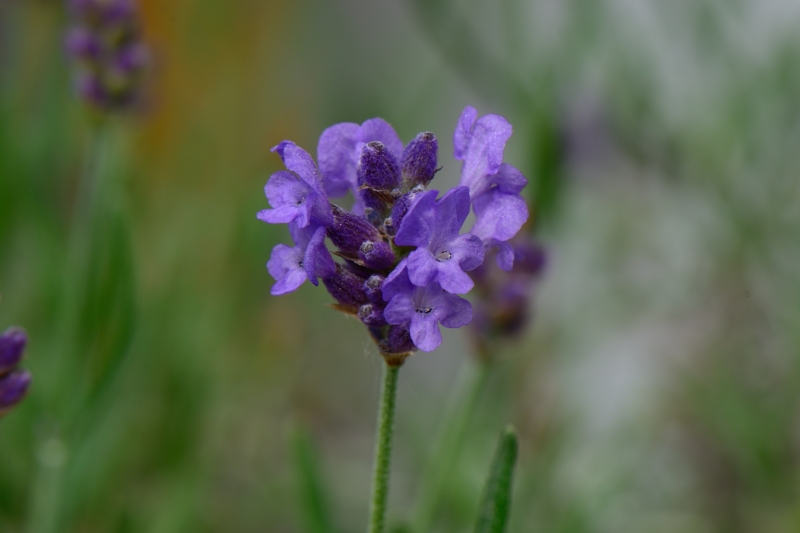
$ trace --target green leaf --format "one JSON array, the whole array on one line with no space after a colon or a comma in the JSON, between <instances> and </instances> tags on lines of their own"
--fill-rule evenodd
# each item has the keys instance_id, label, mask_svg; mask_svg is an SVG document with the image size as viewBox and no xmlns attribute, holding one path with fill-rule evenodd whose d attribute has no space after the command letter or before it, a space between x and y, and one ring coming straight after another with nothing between
<instances>
[{"instance_id":1,"label":"green leaf","mask_svg":"<svg viewBox=\"0 0 800 533\"><path fill-rule=\"evenodd\" d=\"M301 511L306 524L306 530L310 533L333 533L334 529L332 525L328 502L326 497L319 459L310 434L304 430L297 430L293 438L294 458L299 483Z\"/></svg>"},{"instance_id":2,"label":"green leaf","mask_svg":"<svg viewBox=\"0 0 800 533\"><path fill-rule=\"evenodd\" d=\"M517 455L517 440L514 428L510 426L505 429L500 438L497 449L494 456L488 478L481 499L479 512L474 531L476 533L502 533L505 529L510 510L513 473Z\"/></svg>"}]
</instances>

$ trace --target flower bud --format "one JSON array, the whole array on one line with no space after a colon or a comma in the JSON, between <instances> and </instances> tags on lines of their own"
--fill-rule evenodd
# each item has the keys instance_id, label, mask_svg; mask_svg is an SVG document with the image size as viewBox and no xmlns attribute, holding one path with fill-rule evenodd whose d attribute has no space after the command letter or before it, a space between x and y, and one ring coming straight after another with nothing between
<instances>
[{"instance_id":1,"label":"flower bud","mask_svg":"<svg viewBox=\"0 0 800 533\"><path fill-rule=\"evenodd\" d=\"M0 417L9 411L25 397L31 381L31 374L26 370L16 370L1 378L0 379Z\"/></svg>"},{"instance_id":2,"label":"flower bud","mask_svg":"<svg viewBox=\"0 0 800 533\"><path fill-rule=\"evenodd\" d=\"M359 257L367 267L377 270L384 270L389 268L393 265L395 257L390 245L382 240L377 241L369 241L363 242L359 249Z\"/></svg>"},{"instance_id":3,"label":"flower bud","mask_svg":"<svg viewBox=\"0 0 800 533\"><path fill-rule=\"evenodd\" d=\"M381 142L374 141L366 144L363 148L357 171L358 183L374 189L390 191L399 186L401 176L399 167L395 158Z\"/></svg>"},{"instance_id":4,"label":"flower bud","mask_svg":"<svg viewBox=\"0 0 800 533\"><path fill-rule=\"evenodd\" d=\"M410 187L420 184L426 186L433 178L437 170L437 161L438 143L434 134L430 132L424 132L418 134L415 139L410 142L403 152L401 159L401 170L403 181Z\"/></svg>"},{"instance_id":5,"label":"flower bud","mask_svg":"<svg viewBox=\"0 0 800 533\"><path fill-rule=\"evenodd\" d=\"M376 242L381 240L380 234L367 220L344 210L335 205L331 205L334 221L332 225L327 228L327 234L335 246L337 246L344 254L354 255L358 253L363 243L370 241Z\"/></svg>"},{"instance_id":6,"label":"flower bud","mask_svg":"<svg viewBox=\"0 0 800 533\"><path fill-rule=\"evenodd\" d=\"M27 343L27 336L22 329L13 327L6 330L0 337L0 376L4 375L16 367L23 357L25 348Z\"/></svg>"},{"instance_id":7,"label":"flower bud","mask_svg":"<svg viewBox=\"0 0 800 533\"><path fill-rule=\"evenodd\" d=\"M418 194L425 191L422 186L417 186L408 193L398 198L393 205L390 218L383 224L390 236L396 234L405 215L413 203Z\"/></svg>"},{"instance_id":8,"label":"flower bud","mask_svg":"<svg viewBox=\"0 0 800 533\"><path fill-rule=\"evenodd\" d=\"M358 312L358 316L361 321L368 326L379 327L387 325L387 323L383 315L383 307L372 303L361 305Z\"/></svg>"},{"instance_id":9,"label":"flower bud","mask_svg":"<svg viewBox=\"0 0 800 533\"><path fill-rule=\"evenodd\" d=\"M374 303L383 303L383 298L382 289L385 278L379 274L371 275L364 284L366 294L369 300Z\"/></svg>"},{"instance_id":10,"label":"flower bud","mask_svg":"<svg viewBox=\"0 0 800 533\"><path fill-rule=\"evenodd\" d=\"M394 354L410 353L416 351L417 349L412 340L408 329L402 326L389 326L387 334L387 342L389 350Z\"/></svg>"},{"instance_id":11,"label":"flower bud","mask_svg":"<svg viewBox=\"0 0 800 533\"><path fill-rule=\"evenodd\" d=\"M349 271L337 264L336 271L333 276L323 279L323 282L328 291L338 303L350 307L359 307L368 302L364 286L364 279Z\"/></svg>"}]
</instances>

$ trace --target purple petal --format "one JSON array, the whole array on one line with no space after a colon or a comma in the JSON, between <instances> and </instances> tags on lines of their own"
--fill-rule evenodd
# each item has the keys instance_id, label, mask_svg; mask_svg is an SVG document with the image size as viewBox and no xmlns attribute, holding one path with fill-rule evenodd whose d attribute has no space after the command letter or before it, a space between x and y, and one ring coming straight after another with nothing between
<instances>
[{"instance_id":1,"label":"purple petal","mask_svg":"<svg viewBox=\"0 0 800 533\"><path fill-rule=\"evenodd\" d=\"M282 295L296 290L308 277L305 270L300 264L303 259L303 252L301 248L297 247L291 248L283 244L279 244L273 249L267 268L269 272L277 282L271 289L271 295Z\"/></svg>"},{"instance_id":2,"label":"purple petal","mask_svg":"<svg viewBox=\"0 0 800 533\"><path fill-rule=\"evenodd\" d=\"M510 164L503 163L495 174L489 174L475 184L470 190L471 197L475 198L494 188L499 191L508 194L519 194L527 184L528 181L521 172Z\"/></svg>"},{"instance_id":3,"label":"purple petal","mask_svg":"<svg viewBox=\"0 0 800 533\"><path fill-rule=\"evenodd\" d=\"M470 194L468 188L459 186L454 188L449 191L436 203L434 228L433 232L435 236L433 240L450 240L459 234L461 228L469 213L470 207Z\"/></svg>"},{"instance_id":4,"label":"purple petal","mask_svg":"<svg viewBox=\"0 0 800 533\"><path fill-rule=\"evenodd\" d=\"M425 286L429 283L434 280L438 273L440 263L436 260L428 249L421 247L410 253L406 260L407 262L408 277L413 284L417 286Z\"/></svg>"},{"instance_id":5,"label":"purple petal","mask_svg":"<svg viewBox=\"0 0 800 533\"><path fill-rule=\"evenodd\" d=\"M300 227L308 226L310 219L310 213L311 207L306 200L313 192L311 188L294 174L287 171L278 171L271 176L265 187L265 194L273 210L261 210L257 216L260 220L270 223L287 223L296 221Z\"/></svg>"},{"instance_id":6,"label":"purple petal","mask_svg":"<svg viewBox=\"0 0 800 533\"><path fill-rule=\"evenodd\" d=\"M480 181L485 180L486 176L497 173L502 163L505 144L512 134L512 128L506 119L497 115L487 115L477 120L473 128L469 145L465 155L460 184L470 187L471 194L475 195L475 190L483 185Z\"/></svg>"},{"instance_id":7,"label":"purple petal","mask_svg":"<svg viewBox=\"0 0 800 533\"><path fill-rule=\"evenodd\" d=\"M457 262L452 260L440 262L434 260L434 264L436 269L436 274L435 278L444 290L450 293L457 294L467 294L474 286L474 281L465 273Z\"/></svg>"},{"instance_id":8,"label":"purple petal","mask_svg":"<svg viewBox=\"0 0 800 533\"><path fill-rule=\"evenodd\" d=\"M519 194L528 183L528 181L520 170L509 164L503 163L498 170L498 172L492 176L491 182L496 185L500 191L509 194Z\"/></svg>"},{"instance_id":9,"label":"purple petal","mask_svg":"<svg viewBox=\"0 0 800 533\"><path fill-rule=\"evenodd\" d=\"M458 160L465 160L472 135L472 129L478 114L477 110L471 106L467 106L463 111L460 117L454 133L454 157Z\"/></svg>"},{"instance_id":10,"label":"purple petal","mask_svg":"<svg viewBox=\"0 0 800 533\"><path fill-rule=\"evenodd\" d=\"M479 237L485 242L491 239L506 241L514 236L528 219L528 210L527 205L523 198L517 194L506 194L496 189L492 189L474 200L474 207L476 215L476 221L470 233Z\"/></svg>"},{"instance_id":11,"label":"purple petal","mask_svg":"<svg viewBox=\"0 0 800 533\"><path fill-rule=\"evenodd\" d=\"M428 245L435 232L435 204L438 191L432 190L419 195L415 198L414 202L403 218L399 228L395 237L395 243L404 246L418 246L423 247Z\"/></svg>"},{"instance_id":12,"label":"purple petal","mask_svg":"<svg viewBox=\"0 0 800 533\"><path fill-rule=\"evenodd\" d=\"M365 144L374 141L378 141L384 144L391 154L399 161L402 154L404 146L398 135L390 124L381 118L374 118L366 121L361 125L358 134L358 141ZM357 146L359 153L361 147Z\"/></svg>"},{"instance_id":13,"label":"purple petal","mask_svg":"<svg viewBox=\"0 0 800 533\"><path fill-rule=\"evenodd\" d=\"M506 272L510 272L514 265L516 257L515 256L515 252L512 246L507 242L493 241L491 246L497 247L498 251L496 257L496 262L499 267Z\"/></svg>"},{"instance_id":14,"label":"purple petal","mask_svg":"<svg viewBox=\"0 0 800 533\"><path fill-rule=\"evenodd\" d=\"M414 290L414 286L409 279L407 268L407 260L403 259L397 266L385 279L382 287L383 301L390 301L395 295L402 294L408 295Z\"/></svg>"},{"instance_id":15,"label":"purple petal","mask_svg":"<svg viewBox=\"0 0 800 533\"><path fill-rule=\"evenodd\" d=\"M442 339L437 320L433 313L425 314L419 312L415 312L411 320L410 331L411 337L415 345L420 349L426 352L434 351L441 343Z\"/></svg>"},{"instance_id":16,"label":"purple petal","mask_svg":"<svg viewBox=\"0 0 800 533\"><path fill-rule=\"evenodd\" d=\"M484 256L484 246L481 240L477 236L469 234L465 234L459 236L448 244L448 250L451 254L451 260L457 263L464 272L475 269L483 262Z\"/></svg>"},{"instance_id":17,"label":"purple petal","mask_svg":"<svg viewBox=\"0 0 800 533\"><path fill-rule=\"evenodd\" d=\"M314 286L318 285L317 277L328 277L335 273L335 264L329 252L325 246L324 241L326 234L326 228L319 226L309 241L304 256L303 263L303 267L309 280Z\"/></svg>"},{"instance_id":18,"label":"purple petal","mask_svg":"<svg viewBox=\"0 0 800 533\"><path fill-rule=\"evenodd\" d=\"M441 297L447 302L439 307L446 311L439 318L440 323L445 327L452 328L457 328L462 327L468 324L472 321L473 312L472 305L466 299L450 294L446 294Z\"/></svg>"},{"instance_id":19,"label":"purple petal","mask_svg":"<svg viewBox=\"0 0 800 533\"><path fill-rule=\"evenodd\" d=\"M398 294L391 299L384 311L384 317L389 324L400 325L409 324L416 313L414 301L409 296L402 294Z\"/></svg>"},{"instance_id":20,"label":"purple petal","mask_svg":"<svg viewBox=\"0 0 800 533\"><path fill-rule=\"evenodd\" d=\"M270 150L278 153L287 169L295 173L304 181L314 189L321 188L320 177L311 155L291 141L283 141Z\"/></svg>"},{"instance_id":21,"label":"purple petal","mask_svg":"<svg viewBox=\"0 0 800 533\"><path fill-rule=\"evenodd\" d=\"M317 150L319 169L323 177L323 185L328 195L335 198L345 195L348 191L356 188L356 162L354 155L360 125L353 123L340 123L326 129L320 137Z\"/></svg>"}]
</instances>

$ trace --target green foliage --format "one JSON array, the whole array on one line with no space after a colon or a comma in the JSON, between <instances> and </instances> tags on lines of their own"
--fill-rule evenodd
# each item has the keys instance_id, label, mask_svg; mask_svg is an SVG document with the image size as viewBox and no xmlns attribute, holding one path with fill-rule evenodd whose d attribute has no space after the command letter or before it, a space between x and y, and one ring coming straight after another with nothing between
<instances>
[{"instance_id":1,"label":"green foliage","mask_svg":"<svg viewBox=\"0 0 800 533\"><path fill-rule=\"evenodd\" d=\"M480 502L479 511L474 530L475 533L503 533L506 529L510 511L513 485L513 475L517 457L518 445L516 433L512 427L507 427L500 436Z\"/></svg>"}]
</instances>

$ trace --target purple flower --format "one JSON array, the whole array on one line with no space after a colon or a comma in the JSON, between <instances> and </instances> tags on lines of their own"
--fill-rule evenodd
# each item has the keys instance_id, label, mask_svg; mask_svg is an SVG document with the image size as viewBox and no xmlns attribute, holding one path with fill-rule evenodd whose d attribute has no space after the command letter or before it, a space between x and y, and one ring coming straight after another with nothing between
<instances>
[{"instance_id":1,"label":"purple flower","mask_svg":"<svg viewBox=\"0 0 800 533\"><path fill-rule=\"evenodd\" d=\"M383 291L385 300L389 302L384 311L385 320L390 324L407 327L414 344L423 351L430 352L441 344L442 339L438 324L450 328L457 328L468 324L472 319L472 306L467 300L445 291L438 282L434 281L424 286L415 286L410 279L404 261L386 280Z\"/></svg>"},{"instance_id":2,"label":"purple flower","mask_svg":"<svg viewBox=\"0 0 800 533\"><path fill-rule=\"evenodd\" d=\"M373 118L360 125L353 123L340 123L326 129L322 134L319 141L317 152L320 171L323 177L324 187L330 197L335 198L343 196L349 191L356 193L359 185L357 173L357 169L365 144L375 141L380 142L395 161L399 161L403 151L403 144L390 124L379 118Z\"/></svg>"},{"instance_id":3,"label":"purple flower","mask_svg":"<svg viewBox=\"0 0 800 533\"><path fill-rule=\"evenodd\" d=\"M121 110L128 108L137 101L140 94L142 74L150 60L149 50L141 41L135 2L131 0L67 0L73 19L73 26L67 33L64 44L67 55L74 60L75 66L74 76L76 89L79 97L97 109L104 111Z\"/></svg>"},{"instance_id":4,"label":"purple flower","mask_svg":"<svg viewBox=\"0 0 800 533\"><path fill-rule=\"evenodd\" d=\"M409 278L414 285L424 286L437 281L446 291L457 294L463 294L471 290L474 284L465 272L474 269L482 263L484 254L483 245L478 237L468 234L459 235L459 231L469 212L469 193L467 187L455 187L437 202L438 191L432 190L421 194L405 215L395 237L395 243L404 246L416 246L407 259Z\"/></svg>"},{"instance_id":5,"label":"purple flower","mask_svg":"<svg viewBox=\"0 0 800 533\"><path fill-rule=\"evenodd\" d=\"M478 270L488 250L495 253L499 267L511 270L516 252L509 242L528 218L527 206L520 194L527 181L518 170L502 161L505 144L511 134L511 127L504 118L491 114L479 119L473 107L465 110L454 135L456 158L463 162L461 185L438 198L438 190L425 191L438 170L438 141L433 133L421 132L405 147L391 126L381 119L371 119L362 124L342 123L326 129L318 142L318 168L309 154L287 140L275 147L288 169L272 175L264 190L272 208L260 212L257 218L272 223L289 223L295 247L277 245L267 266L277 282L272 291L273 295L293 291L308 279L316 285L319 277L337 303L332 307L362 320L389 365L399 365L413 350L433 351L441 342L440 325L453 328L464 326L474 318L471 303L456 295L467 293L478 284L479 300L488 302L487 288L497 287L491 307L476 316L485 325L479 330L487 332L499 324L497 314L517 313L526 300L524 280L503 284L508 274L490 275L485 266ZM329 203L328 197L342 196L351 191L356 202L349 211ZM472 208L476 222L468 233L461 234L462 227ZM324 244L327 236L336 248L336 263Z\"/></svg>"},{"instance_id":6,"label":"purple flower","mask_svg":"<svg viewBox=\"0 0 800 533\"><path fill-rule=\"evenodd\" d=\"M28 341L26 333L21 328L13 327L7 329L0 337L0 376L14 369L22 359L24 355L24 351Z\"/></svg>"},{"instance_id":7,"label":"purple flower","mask_svg":"<svg viewBox=\"0 0 800 533\"><path fill-rule=\"evenodd\" d=\"M335 221L317 169L310 155L291 141L283 141L271 150L279 154L288 170L274 173L265 186L265 194L273 209L266 209L259 212L256 217L267 223L296 223L298 227L307 227L313 220L324 226L329 226Z\"/></svg>"},{"instance_id":8,"label":"purple flower","mask_svg":"<svg viewBox=\"0 0 800 533\"><path fill-rule=\"evenodd\" d=\"M4 415L20 402L26 396L31 380L31 374L26 370L15 370L0 378L0 416Z\"/></svg>"},{"instance_id":9,"label":"purple flower","mask_svg":"<svg viewBox=\"0 0 800 533\"><path fill-rule=\"evenodd\" d=\"M474 315L470 328L479 351L484 355L490 355L493 343L500 339L511 339L519 335L528 321L530 304L535 287L546 266L547 257L543 248L530 239L527 235L519 234L510 242L501 243L513 253L513 269L509 272L501 271L488 260L472 273L476 286L474 293Z\"/></svg>"},{"instance_id":10,"label":"purple flower","mask_svg":"<svg viewBox=\"0 0 800 533\"><path fill-rule=\"evenodd\" d=\"M269 272L277 282L271 289L271 295L281 295L294 291L308 279L312 284L318 285L317 277L325 278L335 273L335 264L324 244L324 240L326 232L324 226L310 225L302 228L295 224L290 224L289 229L296 246L292 248L279 243L273 250L267 268Z\"/></svg>"},{"instance_id":11,"label":"purple flower","mask_svg":"<svg viewBox=\"0 0 800 533\"><path fill-rule=\"evenodd\" d=\"M469 188L477 221L469 233L479 237L487 248L499 248L500 252L497 256L498 265L505 270L510 270L513 264L513 255L510 248L501 244L512 238L528 219L527 203L519 194L528 182L519 170L508 164L503 163L504 147L512 132L511 126L504 118L497 115L487 115L477 120L477 111L471 107L466 107L462 114L454 134L455 158L463 161L460 184Z\"/></svg>"}]
</instances>

